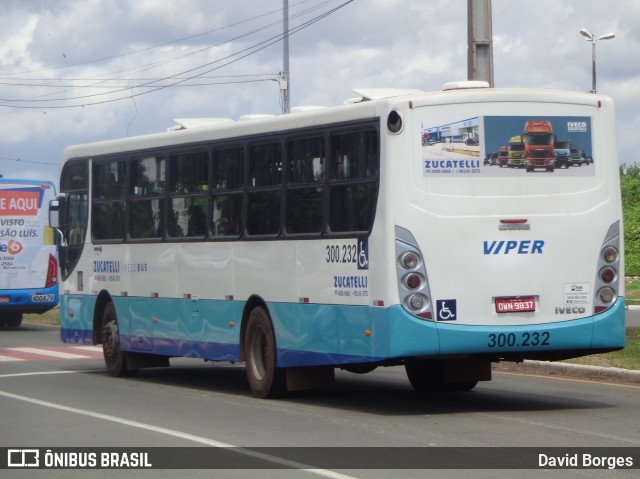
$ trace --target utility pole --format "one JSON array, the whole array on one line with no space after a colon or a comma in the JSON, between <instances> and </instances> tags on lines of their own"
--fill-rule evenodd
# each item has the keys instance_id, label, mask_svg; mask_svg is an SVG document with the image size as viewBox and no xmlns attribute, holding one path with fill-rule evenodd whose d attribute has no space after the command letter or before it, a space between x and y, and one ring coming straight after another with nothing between
<instances>
[{"instance_id":1,"label":"utility pole","mask_svg":"<svg viewBox=\"0 0 640 479\"><path fill-rule=\"evenodd\" d=\"M290 112L290 99L289 95L290 91L289 86L290 83L289 78L289 23L288 0L283 0L283 70L280 74L279 79L279 83L282 96L282 111L284 115Z\"/></svg>"},{"instance_id":2,"label":"utility pole","mask_svg":"<svg viewBox=\"0 0 640 479\"><path fill-rule=\"evenodd\" d=\"M494 87L493 62L492 25L492 11L491 0L467 0L468 16L468 74L467 79L472 80L487 81L491 87Z\"/></svg>"}]
</instances>

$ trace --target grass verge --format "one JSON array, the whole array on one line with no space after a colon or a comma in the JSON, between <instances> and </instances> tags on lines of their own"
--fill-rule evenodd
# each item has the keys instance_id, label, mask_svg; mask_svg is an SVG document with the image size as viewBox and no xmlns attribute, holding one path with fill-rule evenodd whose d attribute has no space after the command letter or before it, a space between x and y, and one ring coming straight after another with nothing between
<instances>
[{"instance_id":1,"label":"grass verge","mask_svg":"<svg viewBox=\"0 0 640 479\"><path fill-rule=\"evenodd\" d=\"M640 305L640 278L632 277L634 278L627 278L625 281L625 302L627 306L632 305Z\"/></svg>"},{"instance_id":2,"label":"grass verge","mask_svg":"<svg viewBox=\"0 0 640 479\"><path fill-rule=\"evenodd\" d=\"M56 325L60 325L60 311L58 307L41 314L26 314L22 317L24 322L30 322L42 324Z\"/></svg>"},{"instance_id":3,"label":"grass verge","mask_svg":"<svg viewBox=\"0 0 640 479\"><path fill-rule=\"evenodd\" d=\"M565 361L569 363L587 365L607 367L613 367L634 370L640 370L640 328L626 329L626 344L625 348L619 351L612 352L581 357Z\"/></svg>"}]
</instances>

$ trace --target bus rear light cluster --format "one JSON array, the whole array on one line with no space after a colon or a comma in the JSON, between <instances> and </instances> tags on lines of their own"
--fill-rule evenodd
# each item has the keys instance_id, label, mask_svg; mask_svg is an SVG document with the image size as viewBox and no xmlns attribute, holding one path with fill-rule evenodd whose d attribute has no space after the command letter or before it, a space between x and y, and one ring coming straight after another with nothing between
<instances>
[{"instance_id":1,"label":"bus rear light cluster","mask_svg":"<svg viewBox=\"0 0 640 479\"><path fill-rule=\"evenodd\" d=\"M397 269L399 286L400 300L403 308L411 314L422 319L432 320L433 316L432 307L425 266L423 258L416 241L411 233L404 228L396 227L396 237Z\"/></svg>"},{"instance_id":2,"label":"bus rear light cluster","mask_svg":"<svg viewBox=\"0 0 640 479\"><path fill-rule=\"evenodd\" d=\"M598 272L596 278L596 283L594 303L594 313L600 313L608 309L614 304L617 297L619 288L620 250L620 224L617 222L610 227L603 245L600 251L600 255L598 259Z\"/></svg>"},{"instance_id":3,"label":"bus rear light cluster","mask_svg":"<svg viewBox=\"0 0 640 479\"><path fill-rule=\"evenodd\" d=\"M45 284L45 288L53 287L58 284L57 277L57 261L53 255L49 255L48 269Z\"/></svg>"}]
</instances>

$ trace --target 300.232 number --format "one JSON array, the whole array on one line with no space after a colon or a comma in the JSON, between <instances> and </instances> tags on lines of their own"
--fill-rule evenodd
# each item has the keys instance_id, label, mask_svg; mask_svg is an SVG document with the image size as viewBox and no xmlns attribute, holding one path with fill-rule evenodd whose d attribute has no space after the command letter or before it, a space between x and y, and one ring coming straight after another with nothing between
<instances>
[{"instance_id":1,"label":"300.232 number","mask_svg":"<svg viewBox=\"0 0 640 479\"><path fill-rule=\"evenodd\" d=\"M330 245L326 246L326 254L325 261L328 263L356 263L357 259L358 250L356 244L344 244L340 245Z\"/></svg>"},{"instance_id":2,"label":"300.232 number","mask_svg":"<svg viewBox=\"0 0 640 479\"><path fill-rule=\"evenodd\" d=\"M544 331L542 332L535 332L531 333L527 332L523 333L509 333L489 334L487 346L491 348L500 347L527 347L550 346L551 333Z\"/></svg>"}]
</instances>

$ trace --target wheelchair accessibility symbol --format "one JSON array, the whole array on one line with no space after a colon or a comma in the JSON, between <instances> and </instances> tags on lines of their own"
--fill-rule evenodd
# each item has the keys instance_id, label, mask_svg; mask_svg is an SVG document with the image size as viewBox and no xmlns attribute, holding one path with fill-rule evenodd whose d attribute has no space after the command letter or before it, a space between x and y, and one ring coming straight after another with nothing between
<instances>
[{"instance_id":1,"label":"wheelchair accessibility symbol","mask_svg":"<svg viewBox=\"0 0 640 479\"><path fill-rule=\"evenodd\" d=\"M455 321L457 318L457 301L454 299L447 299L445 300L437 300L436 303L437 317L437 321Z\"/></svg>"},{"instance_id":2,"label":"wheelchair accessibility symbol","mask_svg":"<svg viewBox=\"0 0 640 479\"><path fill-rule=\"evenodd\" d=\"M368 238L360 238L357 242L357 270L369 270L369 261L368 242Z\"/></svg>"}]
</instances>

